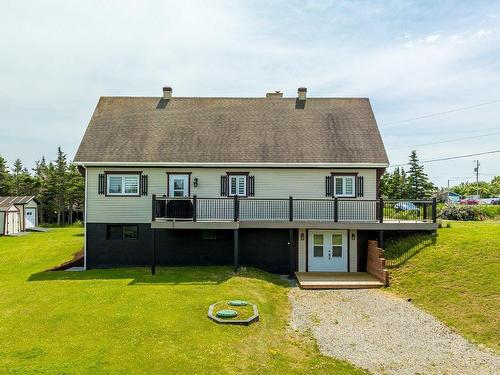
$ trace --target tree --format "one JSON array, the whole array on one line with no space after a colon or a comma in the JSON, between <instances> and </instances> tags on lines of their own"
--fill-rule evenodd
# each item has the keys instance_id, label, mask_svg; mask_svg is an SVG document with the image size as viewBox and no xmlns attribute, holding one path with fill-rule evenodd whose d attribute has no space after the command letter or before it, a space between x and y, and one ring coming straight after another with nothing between
<instances>
[{"instance_id":1,"label":"tree","mask_svg":"<svg viewBox=\"0 0 500 375\"><path fill-rule=\"evenodd\" d=\"M11 195L13 182L7 166L7 162L1 155L0 157L0 196L6 196Z\"/></svg>"},{"instance_id":2,"label":"tree","mask_svg":"<svg viewBox=\"0 0 500 375\"><path fill-rule=\"evenodd\" d=\"M34 188L35 183L36 183L32 176L29 173L27 169L23 167L22 161L20 159L16 159L13 166L12 170L13 174L12 176L13 184L12 194L20 196L23 195L30 195Z\"/></svg>"},{"instance_id":3,"label":"tree","mask_svg":"<svg viewBox=\"0 0 500 375\"><path fill-rule=\"evenodd\" d=\"M68 167L66 154L62 151L61 147L58 147L57 156L55 163L52 168L50 177L52 181L52 195L54 202L54 207L57 213L57 221L58 227L61 223L61 219L64 219L64 212L66 207L67 199L67 169Z\"/></svg>"},{"instance_id":4,"label":"tree","mask_svg":"<svg viewBox=\"0 0 500 375\"><path fill-rule=\"evenodd\" d=\"M420 166L416 151L417 150L413 150L410 155L409 160L409 166L407 182L407 190L409 197L413 199L421 199L429 197L431 195L434 188L427 175L424 171L424 168L421 164Z\"/></svg>"},{"instance_id":5,"label":"tree","mask_svg":"<svg viewBox=\"0 0 500 375\"><path fill-rule=\"evenodd\" d=\"M68 207L68 224L72 224L73 218L73 212L76 210L83 211L84 199L84 192L85 186L84 179L74 164L71 164L68 169L67 199Z\"/></svg>"},{"instance_id":6,"label":"tree","mask_svg":"<svg viewBox=\"0 0 500 375\"><path fill-rule=\"evenodd\" d=\"M385 173L381 181L381 192L382 196L392 199L404 199L408 197L406 172L405 172L404 168L397 167L392 173Z\"/></svg>"}]
</instances>

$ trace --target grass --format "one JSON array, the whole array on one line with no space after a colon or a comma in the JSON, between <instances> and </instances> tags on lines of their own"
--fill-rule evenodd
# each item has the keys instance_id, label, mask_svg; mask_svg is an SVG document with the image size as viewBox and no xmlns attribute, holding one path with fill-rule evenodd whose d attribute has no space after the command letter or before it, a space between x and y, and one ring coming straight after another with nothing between
<instances>
[{"instance_id":1,"label":"grass","mask_svg":"<svg viewBox=\"0 0 500 375\"><path fill-rule=\"evenodd\" d=\"M473 342L482 344L500 353L500 320L498 312L500 305L500 222L490 221L482 222L452 222L451 227L438 229L438 237L418 235L401 240L386 243L386 255L389 259L388 264L394 266L391 270L391 286L387 289L412 300L415 304L431 313Z\"/></svg>"},{"instance_id":2,"label":"grass","mask_svg":"<svg viewBox=\"0 0 500 375\"><path fill-rule=\"evenodd\" d=\"M198 374L225 373L357 374L362 372L349 364L321 355L312 339L289 330L287 324L290 310L286 285L278 277L252 269L236 276L226 267L186 268L159 268L157 276L152 277L147 268L95 270L84 272L42 272L67 260L82 246L81 228L66 228L14 238L0 236L0 367L3 372L15 374L34 373L124 374L145 373L194 373ZM243 299L258 304L260 321L249 326L218 325L207 318L209 304L229 299Z\"/></svg>"}]
</instances>

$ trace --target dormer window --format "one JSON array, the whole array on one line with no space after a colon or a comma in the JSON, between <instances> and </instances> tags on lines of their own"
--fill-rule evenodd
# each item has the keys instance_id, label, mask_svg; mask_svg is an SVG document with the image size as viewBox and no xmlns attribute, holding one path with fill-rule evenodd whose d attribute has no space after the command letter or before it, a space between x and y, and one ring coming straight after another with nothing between
<instances>
[{"instance_id":1,"label":"dormer window","mask_svg":"<svg viewBox=\"0 0 500 375\"><path fill-rule=\"evenodd\" d=\"M248 176L243 174L239 175L240 174L232 174L228 176L228 185L229 196L247 196L247 178Z\"/></svg>"},{"instance_id":2,"label":"dormer window","mask_svg":"<svg viewBox=\"0 0 500 375\"><path fill-rule=\"evenodd\" d=\"M355 183L356 175L333 175L334 183L334 197L356 197L355 187Z\"/></svg>"}]
</instances>

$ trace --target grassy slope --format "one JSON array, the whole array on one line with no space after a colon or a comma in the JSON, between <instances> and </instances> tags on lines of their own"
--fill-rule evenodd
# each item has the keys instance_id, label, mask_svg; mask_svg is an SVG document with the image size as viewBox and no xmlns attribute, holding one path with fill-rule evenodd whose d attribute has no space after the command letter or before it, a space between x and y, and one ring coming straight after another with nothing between
<instances>
[{"instance_id":1,"label":"grassy slope","mask_svg":"<svg viewBox=\"0 0 500 375\"><path fill-rule=\"evenodd\" d=\"M474 342L482 343L500 353L500 322L499 318L500 300L500 222L452 222L452 227L439 229L435 243L430 243L399 267L391 270L391 286L388 290L413 299L414 303L435 315L441 320ZM390 249L389 246L406 246L405 241L389 245L387 251L397 253L396 249Z\"/></svg>"},{"instance_id":2,"label":"grassy slope","mask_svg":"<svg viewBox=\"0 0 500 375\"><path fill-rule=\"evenodd\" d=\"M278 279L265 273L251 270L242 276L233 277L228 268L162 268L154 279L145 268L88 271L84 273L62 272L40 273L45 269L69 259L82 245L81 229L70 228L16 238L0 238L0 367L13 373L221 373L334 373L349 374L362 373L348 364L320 355L312 340L297 336L286 328L289 309L286 289ZM206 317L208 306L215 301L234 298L247 299L258 304L262 321L248 327L216 325Z\"/></svg>"}]
</instances>

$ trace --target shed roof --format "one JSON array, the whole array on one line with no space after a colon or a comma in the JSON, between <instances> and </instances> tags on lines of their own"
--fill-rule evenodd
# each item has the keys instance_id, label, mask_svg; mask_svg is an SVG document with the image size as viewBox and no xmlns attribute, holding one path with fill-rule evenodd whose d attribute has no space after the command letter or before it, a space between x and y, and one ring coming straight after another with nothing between
<instances>
[{"instance_id":1,"label":"shed roof","mask_svg":"<svg viewBox=\"0 0 500 375\"><path fill-rule=\"evenodd\" d=\"M101 97L75 157L75 162L92 162L217 163L373 163L388 164L388 160L369 100L365 98L308 98L304 101L293 98L216 98L174 97L169 100L156 97Z\"/></svg>"},{"instance_id":2,"label":"shed roof","mask_svg":"<svg viewBox=\"0 0 500 375\"><path fill-rule=\"evenodd\" d=\"M33 200L36 196L0 196L0 207L7 207L7 208L14 204L26 204Z\"/></svg>"}]
</instances>

